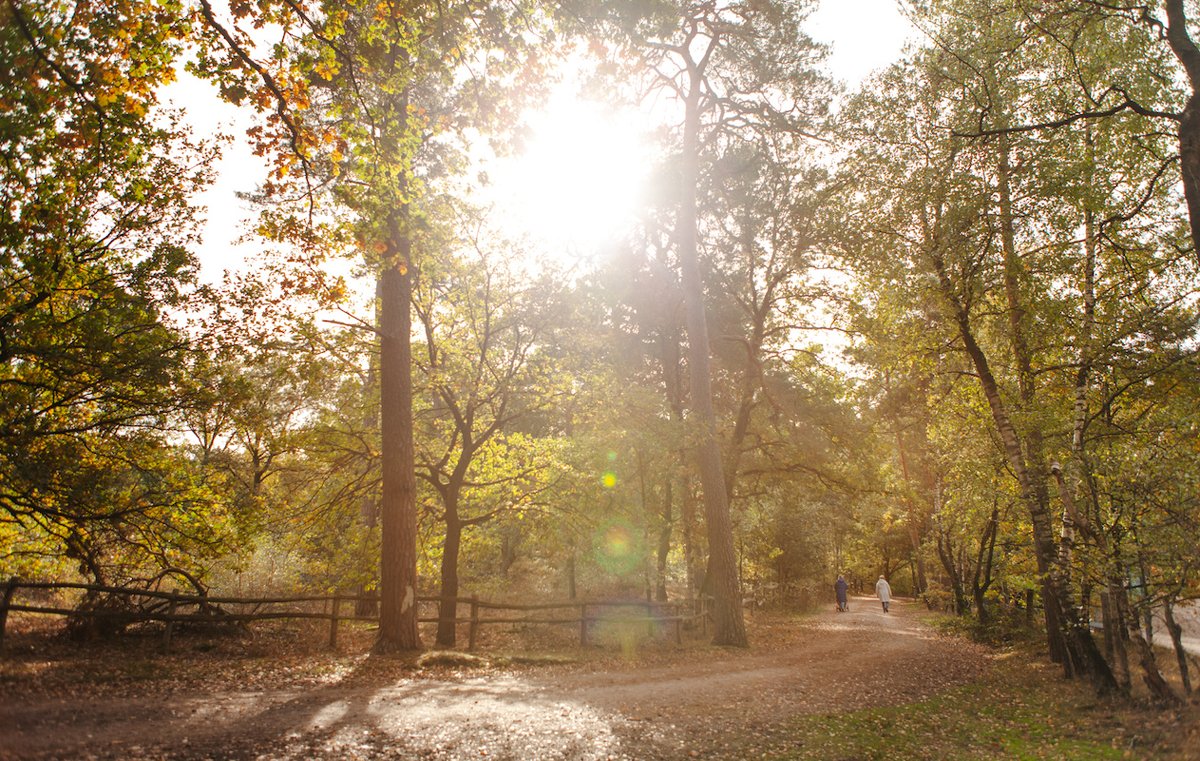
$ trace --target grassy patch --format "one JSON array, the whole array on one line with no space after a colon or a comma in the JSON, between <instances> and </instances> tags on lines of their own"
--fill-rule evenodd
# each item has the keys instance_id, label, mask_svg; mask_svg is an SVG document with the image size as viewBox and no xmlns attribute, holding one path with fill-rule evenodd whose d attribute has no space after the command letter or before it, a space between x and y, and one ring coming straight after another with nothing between
<instances>
[{"instance_id":1,"label":"grassy patch","mask_svg":"<svg viewBox=\"0 0 1200 761\"><path fill-rule=\"evenodd\" d=\"M1088 760L1147 758L1180 760L1194 757L1194 716L1165 713L1150 707L1140 707L1117 701L1098 700L1087 685L1061 679L1051 666L1029 660L1035 656L1011 654L999 657L984 679L916 703L798 719L787 727L788 749L772 755L779 759L987 759L1069 759Z\"/></svg>"}]
</instances>

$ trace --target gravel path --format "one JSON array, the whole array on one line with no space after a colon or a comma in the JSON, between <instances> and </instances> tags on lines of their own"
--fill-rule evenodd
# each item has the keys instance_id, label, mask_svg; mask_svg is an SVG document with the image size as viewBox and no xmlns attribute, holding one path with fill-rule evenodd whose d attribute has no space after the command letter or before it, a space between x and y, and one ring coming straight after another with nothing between
<instances>
[{"instance_id":1,"label":"gravel path","mask_svg":"<svg viewBox=\"0 0 1200 761\"><path fill-rule=\"evenodd\" d=\"M0 759L622 759L745 758L789 749L782 723L796 715L839 712L914 701L978 677L988 665L986 651L963 641L934 635L901 601L886 616L872 600L853 600L852 610L755 630L755 646L748 650L714 650L667 665L501 671L411 673L385 681L349 678L333 685L301 689L240 691L187 695L58 700L0 700Z\"/></svg>"}]
</instances>

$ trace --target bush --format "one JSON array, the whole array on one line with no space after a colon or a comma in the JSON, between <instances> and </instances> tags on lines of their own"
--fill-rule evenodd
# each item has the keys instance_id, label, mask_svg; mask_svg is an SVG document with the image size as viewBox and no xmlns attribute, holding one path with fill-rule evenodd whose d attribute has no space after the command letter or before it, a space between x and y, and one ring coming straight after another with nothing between
<instances>
[{"instance_id":1,"label":"bush","mask_svg":"<svg viewBox=\"0 0 1200 761\"><path fill-rule=\"evenodd\" d=\"M935 584L930 584L928 589L920 596L930 611L939 612L953 612L955 607L953 595L950 590Z\"/></svg>"},{"instance_id":2,"label":"bush","mask_svg":"<svg viewBox=\"0 0 1200 761\"><path fill-rule=\"evenodd\" d=\"M982 624L974 614L957 615L941 610L941 614L931 618L930 623L940 631L958 636L965 636L975 641L993 646L1009 646L1037 641L1040 636L1038 630L1027 625L1023 610L1004 607L989 608L990 616L988 622Z\"/></svg>"},{"instance_id":3,"label":"bush","mask_svg":"<svg viewBox=\"0 0 1200 761\"><path fill-rule=\"evenodd\" d=\"M981 624L976 617L972 617L973 638L981 642L993 645L1011 645L1030 642L1041 637L1038 629L1029 625L1024 610L1010 607L997 605L989 609L989 621Z\"/></svg>"}]
</instances>

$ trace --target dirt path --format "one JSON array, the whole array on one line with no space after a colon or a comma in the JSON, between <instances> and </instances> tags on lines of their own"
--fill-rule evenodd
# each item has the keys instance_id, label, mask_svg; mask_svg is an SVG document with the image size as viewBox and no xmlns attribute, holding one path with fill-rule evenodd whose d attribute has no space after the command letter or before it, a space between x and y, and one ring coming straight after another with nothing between
<instances>
[{"instance_id":1,"label":"dirt path","mask_svg":"<svg viewBox=\"0 0 1200 761\"><path fill-rule=\"evenodd\" d=\"M506 672L416 674L379 683L349 677L335 685L303 689L143 697L106 697L101 700L0 700L0 759L246 759L465 758L550 759L740 758L788 748L780 725L793 715L844 711L917 700L979 676L987 664L986 652L963 641L935 636L901 601L885 616L874 601L855 599L850 613L830 613L771 632L760 632L752 651L714 650L686 662L648 668L519 670Z\"/></svg>"}]
</instances>

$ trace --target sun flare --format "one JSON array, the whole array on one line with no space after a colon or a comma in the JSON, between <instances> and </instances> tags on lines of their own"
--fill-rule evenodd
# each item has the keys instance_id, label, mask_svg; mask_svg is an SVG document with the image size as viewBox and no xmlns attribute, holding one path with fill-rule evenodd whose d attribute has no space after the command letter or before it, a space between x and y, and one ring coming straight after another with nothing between
<instances>
[{"instance_id":1,"label":"sun flare","mask_svg":"<svg viewBox=\"0 0 1200 761\"><path fill-rule=\"evenodd\" d=\"M539 241L553 255L565 257L586 255L625 231L635 218L647 178L651 152L640 136L635 115L569 93L559 93L544 108L528 117L529 137L524 149L507 163L503 202L517 231Z\"/></svg>"}]
</instances>

